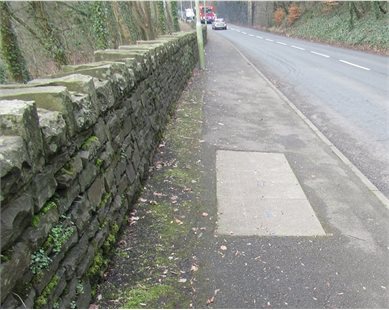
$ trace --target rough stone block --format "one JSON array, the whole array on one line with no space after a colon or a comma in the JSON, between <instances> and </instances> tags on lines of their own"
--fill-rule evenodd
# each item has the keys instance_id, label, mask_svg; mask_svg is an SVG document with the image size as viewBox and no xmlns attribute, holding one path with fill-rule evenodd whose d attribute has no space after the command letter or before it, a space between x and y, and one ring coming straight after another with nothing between
<instances>
[{"instance_id":1,"label":"rough stone block","mask_svg":"<svg viewBox=\"0 0 389 310\"><path fill-rule=\"evenodd\" d=\"M56 111L51 111L43 109L38 108L39 123L41 128L43 137L43 141L45 152L47 156L53 155L61 150L61 147L68 145L66 123L61 113Z\"/></svg>"},{"instance_id":2,"label":"rough stone block","mask_svg":"<svg viewBox=\"0 0 389 310\"><path fill-rule=\"evenodd\" d=\"M88 188L93 181L97 175L97 167L94 165L96 164L87 163L85 164L84 169L80 174L79 177L80 191L83 192Z\"/></svg>"},{"instance_id":3,"label":"rough stone block","mask_svg":"<svg viewBox=\"0 0 389 310\"><path fill-rule=\"evenodd\" d=\"M110 134L107 126L105 123L103 118L99 118L94 127L94 132L99 141L103 144L110 138Z\"/></svg>"},{"instance_id":4,"label":"rough stone block","mask_svg":"<svg viewBox=\"0 0 389 310\"><path fill-rule=\"evenodd\" d=\"M33 199L30 193L24 193L12 200L6 205L1 207L1 250L7 248L17 237L21 235L26 227L30 225L33 213L34 208Z\"/></svg>"},{"instance_id":5,"label":"rough stone block","mask_svg":"<svg viewBox=\"0 0 389 310\"><path fill-rule=\"evenodd\" d=\"M60 189L64 189L70 187L70 186L76 178L83 168L82 162L80 154L77 154L69 160L56 174L55 176L56 180L58 183L58 188Z\"/></svg>"},{"instance_id":6,"label":"rough stone block","mask_svg":"<svg viewBox=\"0 0 389 310\"><path fill-rule=\"evenodd\" d=\"M22 166L29 161L26 149L25 144L22 138L18 136L0 136L0 174L1 178L2 178L9 173L14 173L18 171L22 170ZM2 183L2 191L4 187L4 183Z\"/></svg>"},{"instance_id":7,"label":"rough stone block","mask_svg":"<svg viewBox=\"0 0 389 310\"><path fill-rule=\"evenodd\" d=\"M90 127L95 124L99 116L100 110L96 108L96 102L101 103L97 98L97 94L95 103L92 101L90 96L86 94L76 93L71 93L71 97L74 107L74 117L76 128L78 132L82 131Z\"/></svg>"},{"instance_id":8,"label":"rough stone block","mask_svg":"<svg viewBox=\"0 0 389 310\"><path fill-rule=\"evenodd\" d=\"M103 161L103 168L107 168L111 163L113 159L114 155L114 151L110 142L107 142L105 146L105 149L101 154L99 158L99 159Z\"/></svg>"},{"instance_id":9,"label":"rough stone block","mask_svg":"<svg viewBox=\"0 0 389 310\"><path fill-rule=\"evenodd\" d=\"M104 181L102 177L97 177L93 183L90 187L87 192L87 196L90 203L93 209L96 209L99 205L101 201L102 197L105 192Z\"/></svg>"},{"instance_id":10,"label":"rough stone block","mask_svg":"<svg viewBox=\"0 0 389 310\"><path fill-rule=\"evenodd\" d=\"M37 87L23 88L3 90L0 95L0 99L10 99L31 100L35 101L37 107L52 111L58 111L62 113L68 127L68 131L71 136L73 136L75 129L75 122L73 114L73 105L71 100L70 95L66 88L61 86L48 86L46 87Z\"/></svg>"},{"instance_id":11,"label":"rough stone block","mask_svg":"<svg viewBox=\"0 0 389 310\"><path fill-rule=\"evenodd\" d=\"M8 136L21 136L26 146L27 153L29 156L30 162L30 166L40 168L43 164L44 153L43 152L43 142L41 132L39 126L39 120L35 103L31 101L11 100L0 100L0 122L1 135ZM3 90L6 94L8 91L12 92L12 90ZM4 94L0 94L0 99L4 96Z\"/></svg>"},{"instance_id":12,"label":"rough stone block","mask_svg":"<svg viewBox=\"0 0 389 310\"><path fill-rule=\"evenodd\" d=\"M57 187L57 183L55 178L53 172L49 170L38 174L33 178L33 184L32 186L34 194L34 199L36 202L36 208L35 212L38 212L42 208L49 198L53 196Z\"/></svg>"},{"instance_id":13,"label":"rough stone block","mask_svg":"<svg viewBox=\"0 0 389 310\"><path fill-rule=\"evenodd\" d=\"M1 296L1 302L3 302L5 298L17 282L18 277L14 275L22 275L26 270L29 267L31 254L30 250L25 243L18 242L13 248L13 253L9 260L1 265L0 270Z\"/></svg>"},{"instance_id":14,"label":"rough stone block","mask_svg":"<svg viewBox=\"0 0 389 310\"><path fill-rule=\"evenodd\" d=\"M85 75L79 74L69 74L62 77L56 78L48 78L34 79L28 83L31 87L44 86L64 86L70 91L78 93L89 94L93 102L96 95L93 77Z\"/></svg>"},{"instance_id":15,"label":"rough stone block","mask_svg":"<svg viewBox=\"0 0 389 310\"><path fill-rule=\"evenodd\" d=\"M124 50L111 49L108 49L104 50L97 50L94 52L95 60L98 61L114 61L128 59L130 58L134 59L137 57L131 57L131 52Z\"/></svg>"},{"instance_id":16,"label":"rough stone block","mask_svg":"<svg viewBox=\"0 0 389 310\"><path fill-rule=\"evenodd\" d=\"M97 97L99 101L101 106L102 112L106 112L106 111L114 106L115 102L115 95L113 90L112 83L108 80L103 80L101 81L95 78L95 82Z\"/></svg>"},{"instance_id":17,"label":"rough stone block","mask_svg":"<svg viewBox=\"0 0 389 310\"><path fill-rule=\"evenodd\" d=\"M80 196L80 186L77 179L65 190L63 190L57 191L57 198L60 215L66 212L74 201Z\"/></svg>"},{"instance_id":18,"label":"rough stone block","mask_svg":"<svg viewBox=\"0 0 389 310\"><path fill-rule=\"evenodd\" d=\"M90 282L87 280L85 280L81 282L82 288L83 286L83 293L78 295L76 303L77 307L77 309L88 309L91 301L91 298L92 290Z\"/></svg>"},{"instance_id":19,"label":"rough stone block","mask_svg":"<svg viewBox=\"0 0 389 310\"><path fill-rule=\"evenodd\" d=\"M89 222L91 217L91 205L90 201L85 197L87 196L82 196L74 202L71 207L71 213L70 213L72 221L74 222L80 234L83 231Z\"/></svg>"},{"instance_id":20,"label":"rough stone block","mask_svg":"<svg viewBox=\"0 0 389 310\"><path fill-rule=\"evenodd\" d=\"M59 218L58 208L52 208L43 214L39 214L35 215L34 221L30 220L29 224L33 224L33 226L28 227L23 233L22 239L33 249L37 249L46 239L54 223L58 222Z\"/></svg>"},{"instance_id":21,"label":"rough stone block","mask_svg":"<svg viewBox=\"0 0 389 310\"><path fill-rule=\"evenodd\" d=\"M75 271L77 270L79 262L82 261L83 258L88 248L88 237L85 233L79 240L76 246L73 247L66 255L63 263L62 264L63 269L64 267L65 273L65 277L68 281L69 280L75 275Z\"/></svg>"}]
</instances>

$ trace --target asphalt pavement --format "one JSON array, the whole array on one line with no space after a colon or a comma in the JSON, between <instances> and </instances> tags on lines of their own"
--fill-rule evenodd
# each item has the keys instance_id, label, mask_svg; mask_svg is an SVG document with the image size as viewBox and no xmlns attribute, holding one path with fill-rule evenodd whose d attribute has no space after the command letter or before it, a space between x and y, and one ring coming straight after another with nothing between
<instances>
[{"instance_id":1,"label":"asphalt pavement","mask_svg":"<svg viewBox=\"0 0 389 310\"><path fill-rule=\"evenodd\" d=\"M222 36L231 42L270 79L326 136L339 149L389 198L389 57L380 56L358 51L320 44L237 26L229 24L229 31L217 31L218 35Z\"/></svg>"},{"instance_id":2,"label":"asphalt pavement","mask_svg":"<svg viewBox=\"0 0 389 310\"><path fill-rule=\"evenodd\" d=\"M194 307L226 308L389 308L389 210L384 200L380 199L337 151L335 147L292 105L296 102L286 100L262 74L268 71L259 61L251 63L251 54L245 58L245 49L240 53L231 43L241 34L230 30L214 32L210 28L206 50L207 68L204 95L203 162L206 166L205 186L208 190L203 202L209 205L209 213L216 215L215 232L205 240L197 250L200 266L196 284L197 298ZM320 225L319 233L306 234L297 230L298 225L304 225L297 212L288 214L287 209L296 207L296 197L291 193L285 193L282 184L282 178L291 178L290 185L297 180L299 198L306 204L304 208ZM261 218L261 225L270 220L277 225L277 217L283 219L278 223L288 228L285 233L272 232L270 227L264 233L252 218ZM252 49L277 59L276 49L253 46ZM244 191L242 180L252 182L249 193ZM281 158L284 169L278 174L277 158ZM276 199L274 189L278 190L277 208L273 208L271 202ZM249 160L257 160L252 169L246 167ZM244 226L255 225L250 229L237 229L237 225ZM231 195L231 199L220 199L220 194ZM255 197L256 187L261 193L261 197ZM316 74L320 74L321 69L316 66ZM235 174L227 174L231 170L239 171ZM263 218L264 207L268 216ZM281 48L286 48L281 44L275 43ZM284 68L290 68L287 61ZM262 192L267 188L272 192ZM241 221L245 216L249 221ZM237 212L230 212L234 207ZM328 58L312 54L316 57Z\"/></svg>"}]
</instances>

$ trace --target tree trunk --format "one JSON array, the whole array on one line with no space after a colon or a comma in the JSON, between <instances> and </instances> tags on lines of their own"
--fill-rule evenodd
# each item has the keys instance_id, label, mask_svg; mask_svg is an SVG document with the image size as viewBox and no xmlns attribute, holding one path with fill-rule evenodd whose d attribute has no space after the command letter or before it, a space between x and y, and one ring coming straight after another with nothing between
<instances>
[{"instance_id":1,"label":"tree trunk","mask_svg":"<svg viewBox=\"0 0 389 310\"><path fill-rule=\"evenodd\" d=\"M50 55L54 60L58 68L59 68L63 65L69 64L62 41L59 35L57 30L53 27L49 20L49 16L47 13L45 6L45 2L39 1L33 1L28 3L32 9L34 22L36 26L39 30L43 41L44 41L44 46L43 46Z\"/></svg>"},{"instance_id":2,"label":"tree trunk","mask_svg":"<svg viewBox=\"0 0 389 310\"><path fill-rule=\"evenodd\" d=\"M120 8L119 4L117 1L113 1L109 3L111 3L113 12L119 28L120 32L121 41L125 44L129 44L131 40L131 35L129 29L126 24L123 18L123 13Z\"/></svg>"},{"instance_id":3,"label":"tree trunk","mask_svg":"<svg viewBox=\"0 0 389 310\"><path fill-rule=\"evenodd\" d=\"M248 13L247 11L248 21L248 25L251 26L253 25L253 4L252 0L248 0L247 5Z\"/></svg>"},{"instance_id":4,"label":"tree trunk","mask_svg":"<svg viewBox=\"0 0 389 310\"><path fill-rule=\"evenodd\" d=\"M12 79L18 82L26 82L31 79L27 68L25 60L22 54L18 44L17 37L13 28L11 20L11 16L9 7L7 2L0 2L0 31L1 51L7 66Z\"/></svg>"}]
</instances>

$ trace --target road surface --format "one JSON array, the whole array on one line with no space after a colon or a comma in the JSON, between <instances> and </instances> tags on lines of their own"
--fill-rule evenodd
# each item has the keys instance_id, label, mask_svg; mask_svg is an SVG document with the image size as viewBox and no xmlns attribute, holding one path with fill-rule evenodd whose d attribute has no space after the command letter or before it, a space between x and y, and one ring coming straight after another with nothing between
<instances>
[{"instance_id":1,"label":"road surface","mask_svg":"<svg viewBox=\"0 0 389 310\"><path fill-rule=\"evenodd\" d=\"M231 42L273 82L325 135L353 164L359 168L362 172L385 196L389 198L389 58L351 50L286 37L237 26L229 25L229 29L225 31L217 31L217 35L224 37Z\"/></svg>"},{"instance_id":2,"label":"road surface","mask_svg":"<svg viewBox=\"0 0 389 310\"><path fill-rule=\"evenodd\" d=\"M343 139L360 141L363 122L358 122L358 115L341 106L352 94L345 95L335 84L352 85L357 83L361 89L363 74L371 74L366 83L371 84L382 69L373 62L359 62L354 58L341 57L318 48L312 51L331 54L326 57L311 53L306 45L292 43L306 50L295 49L287 39L259 39L237 31L214 31L210 30L206 51L207 70L204 85L204 120L203 135L204 153L201 162L205 165L203 205L209 207L208 218L215 228L208 233L209 229L204 226L204 241L195 252L199 262L199 270L195 285L197 297L193 307L231 308L389 308L389 210L339 157L332 151L332 147L316 134L293 108L229 42L239 45L239 49L269 76L271 63L278 63L277 74L284 77L280 83L294 94L293 102L301 108L335 140L343 144ZM370 138L382 137L386 134L379 125L371 124L366 126ZM385 121L383 103L370 101L378 120ZM324 97L342 96L342 100L326 102L318 97L321 92ZM366 70L340 62L336 58L370 68ZM361 144L351 144L351 155L360 152ZM361 106L365 113L359 117L372 118L371 110ZM382 90L368 91L384 101ZM295 86L288 83L293 80L299 81ZM294 53L303 55L297 61ZM332 71L345 71L333 76ZM374 143L384 148L385 142ZM348 123L337 122L343 117ZM315 77L325 84L315 83ZM353 100L362 104L356 95ZM384 155L376 151L373 156ZM305 94L295 94L306 89ZM246 33L258 33L247 29Z\"/></svg>"}]
</instances>

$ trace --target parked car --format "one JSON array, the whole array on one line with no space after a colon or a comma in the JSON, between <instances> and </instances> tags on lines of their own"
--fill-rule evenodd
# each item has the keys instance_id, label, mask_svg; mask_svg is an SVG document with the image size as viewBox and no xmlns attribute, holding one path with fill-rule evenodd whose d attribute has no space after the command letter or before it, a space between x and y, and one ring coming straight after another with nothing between
<instances>
[{"instance_id":1,"label":"parked car","mask_svg":"<svg viewBox=\"0 0 389 310\"><path fill-rule=\"evenodd\" d=\"M223 18L217 18L212 24L212 29L216 30L218 29L222 29L226 30L227 29L227 25Z\"/></svg>"}]
</instances>

